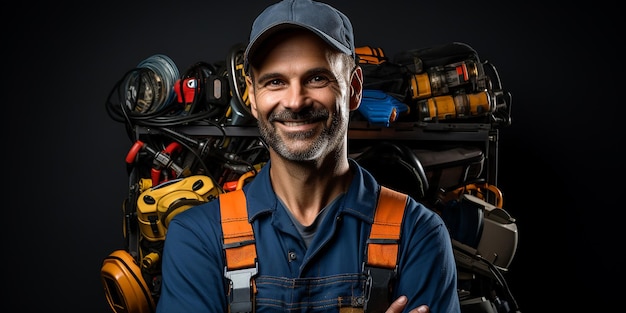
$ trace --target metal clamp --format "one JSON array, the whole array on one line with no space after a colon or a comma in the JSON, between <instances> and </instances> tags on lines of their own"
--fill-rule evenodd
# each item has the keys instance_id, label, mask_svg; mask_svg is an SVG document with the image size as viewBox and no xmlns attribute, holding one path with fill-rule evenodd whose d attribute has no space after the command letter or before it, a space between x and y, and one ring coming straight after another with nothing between
<instances>
[{"instance_id":1,"label":"metal clamp","mask_svg":"<svg viewBox=\"0 0 626 313\"><path fill-rule=\"evenodd\" d=\"M386 311L391 302L391 283L393 279L395 279L397 272L397 267L393 269L367 266L364 263L363 268L363 272L367 277L365 289L364 313L381 313Z\"/></svg>"},{"instance_id":2,"label":"metal clamp","mask_svg":"<svg viewBox=\"0 0 626 313\"><path fill-rule=\"evenodd\" d=\"M230 288L229 292L230 302L229 304L230 308L229 313L236 313L253 312L253 306L252 302L253 296L251 288L252 286L252 278L258 274L258 263L254 263L256 267L230 271L225 266L224 275L225 277L230 280Z\"/></svg>"}]
</instances>

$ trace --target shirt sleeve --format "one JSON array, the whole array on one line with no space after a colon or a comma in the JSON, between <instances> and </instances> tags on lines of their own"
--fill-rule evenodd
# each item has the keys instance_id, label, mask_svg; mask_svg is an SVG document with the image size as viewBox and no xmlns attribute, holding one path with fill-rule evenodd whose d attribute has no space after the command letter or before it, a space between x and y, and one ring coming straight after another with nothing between
<instances>
[{"instance_id":1,"label":"shirt sleeve","mask_svg":"<svg viewBox=\"0 0 626 313\"><path fill-rule=\"evenodd\" d=\"M167 230L162 259L162 278L161 295L157 302L156 313L163 313L184 312L188 313L199 312L217 312L222 313L227 311L227 302L225 290L225 279L223 275L224 263L221 253L221 226L218 219L208 212L219 212L217 208L211 207L214 203L208 203L193 208L179 214L172 219Z\"/></svg>"},{"instance_id":2,"label":"shirt sleeve","mask_svg":"<svg viewBox=\"0 0 626 313\"><path fill-rule=\"evenodd\" d=\"M457 289L457 270L450 235L442 219L433 211L411 199L408 203L405 219L403 223L400 253L398 267L398 278L393 300L401 295L406 295L409 300L405 312L424 304L428 305L431 312L442 312L451 313L460 312L460 307Z\"/></svg>"}]
</instances>

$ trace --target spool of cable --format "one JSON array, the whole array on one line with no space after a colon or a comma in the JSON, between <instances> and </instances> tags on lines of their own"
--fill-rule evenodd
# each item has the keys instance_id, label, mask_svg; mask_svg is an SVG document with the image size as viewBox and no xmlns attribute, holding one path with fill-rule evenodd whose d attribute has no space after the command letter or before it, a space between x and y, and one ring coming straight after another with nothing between
<instances>
[{"instance_id":1,"label":"spool of cable","mask_svg":"<svg viewBox=\"0 0 626 313\"><path fill-rule=\"evenodd\" d=\"M165 55L161 54L155 54L139 63L136 68L127 75L123 85L125 93L125 103L128 108L137 113L153 113L161 110L171 103L172 103L176 96L174 89L174 85L180 75L179 71L172 59Z\"/></svg>"}]
</instances>

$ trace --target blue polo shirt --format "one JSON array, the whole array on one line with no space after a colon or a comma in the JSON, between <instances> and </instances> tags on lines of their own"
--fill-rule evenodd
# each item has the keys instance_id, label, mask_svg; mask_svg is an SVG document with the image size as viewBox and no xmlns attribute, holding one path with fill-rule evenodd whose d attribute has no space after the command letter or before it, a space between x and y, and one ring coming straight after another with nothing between
<instances>
[{"instance_id":1,"label":"blue polo shirt","mask_svg":"<svg viewBox=\"0 0 626 313\"><path fill-rule=\"evenodd\" d=\"M347 193L328 208L308 249L286 211L281 208L270 183L269 168L272 163L267 163L254 180L245 186L249 219L254 229L259 268L255 282L258 290L255 301L256 312L339 312L340 308L363 302L365 279L362 273L366 244L372 224L380 186L369 172L350 159L350 166L355 175ZM228 299L226 293L229 282L224 276L225 264L220 214L219 201L212 201L187 210L175 216L169 224L162 259L162 290L157 305L157 313L227 312ZM456 281L456 267L450 237L443 221L438 215L409 197L402 225L398 263L398 278L395 284L393 299L405 294L409 300L405 312L422 304L428 304L431 312L460 312Z\"/></svg>"}]
</instances>

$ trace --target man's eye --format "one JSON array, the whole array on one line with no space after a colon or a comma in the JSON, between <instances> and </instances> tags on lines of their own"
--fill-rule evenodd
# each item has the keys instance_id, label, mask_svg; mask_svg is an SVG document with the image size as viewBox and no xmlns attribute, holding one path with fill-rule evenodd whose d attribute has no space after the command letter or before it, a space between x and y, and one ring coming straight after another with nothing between
<instances>
[{"instance_id":1,"label":"man's eye","mask_svg":"<svg viewBox=\"0 0 626 313\"><path fill-rule=\"evenodd\" d=\"M312 86L317 87L323 87L328 85L331 81L330 79L325 76L314 76L309 80L309 84Z\"/></svg>"},{"instance_id":2,"label":"man's eye","mask_svg":"<svg viewBox=\"0 0 626 313\"><path fill-rule=\"evenodd\" d=\"M282 81L278 79L274 79L266 82L266 86L271 87L278 87L284 85Z\"/></svg>"}]
</instances>

